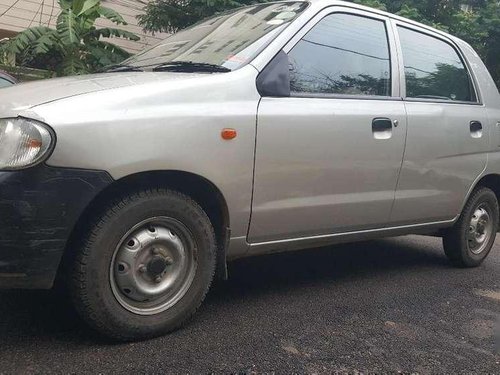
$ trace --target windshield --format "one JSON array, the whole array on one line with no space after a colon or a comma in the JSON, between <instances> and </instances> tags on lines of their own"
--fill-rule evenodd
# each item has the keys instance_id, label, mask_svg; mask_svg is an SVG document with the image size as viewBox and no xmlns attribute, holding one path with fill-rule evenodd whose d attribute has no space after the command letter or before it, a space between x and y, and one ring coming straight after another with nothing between
<instances>
[{"instance_id":1,"label":"windshield","mask_svg":"<svg viewBox=\"0 0 500 375\"><path fill-rule=\"evenodd\" d=\"M308 2L287 2L263 4L241 8L224 13L204 21L170 36L157 45L138 54L119 64L130 68L163 67L175 62L187 62L195 66L202 64L208 64L224 68L228 71L237 69L251 61L268 43L307 7Z\"/></svg>"}]
</instances>

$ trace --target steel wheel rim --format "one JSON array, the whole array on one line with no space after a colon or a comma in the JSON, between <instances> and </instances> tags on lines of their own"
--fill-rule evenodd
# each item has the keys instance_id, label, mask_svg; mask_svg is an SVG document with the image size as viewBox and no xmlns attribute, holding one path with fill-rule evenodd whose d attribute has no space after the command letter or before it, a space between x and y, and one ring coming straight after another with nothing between
<instances>
[{"instance_id":1,"label":"steel wheel rim","mask_svg":"<svg viewBox=\"0 0 500 375\"><path fill-rule=\"evenodd\" d=\"M115 249L110 266L110 281L112 291L117 301L126 309L136 314L143 315L152 315L160 313L172 307L185 295L192 283L196 272L197 266L196 248L194 238L186 226L174 218L166 217L154 217L142 221L129 230L121 239Z\"/></svg>"},{"instance_id":2,"label":"steel wheel rim","mask_svg":"<svg viewBox=\"0 0 500 375\"><path fill-rule=\"evenodd\" d=\"M467 234L467 244L469 249L472 253L477 255L480 254L487 249L489 241L493 233L493 223L491 209L484 203L477 206L471 217Z\"/></svg>"}]
</instances>

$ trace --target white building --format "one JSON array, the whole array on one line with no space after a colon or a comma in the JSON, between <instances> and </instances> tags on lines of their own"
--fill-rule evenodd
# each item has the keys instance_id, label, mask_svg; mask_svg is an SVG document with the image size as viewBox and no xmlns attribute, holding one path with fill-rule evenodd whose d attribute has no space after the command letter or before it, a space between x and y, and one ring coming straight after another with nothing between
<instances>
[{"instance_id":1,"label":"white building","mask_svg":"<svg viewBox=\"0 0 500 375\"><path fill-rule=\"evenodd\" d=\"M32 26L42 25L55 27L56 22L59 9L57 0L0 0L0 39L13 36L25 29ZM124 48L132 53L138 52L148 45L157 43L159 39L163 39L166 35L158 33L152 35L144 32L138 24L136 16L142 13L147 0L102 0L102 5L114 9L122 15L129 25L118 27L134 33L141 37L141 40L137 42L122 40L115 38L111 41ZM97 26L112 26L113 24L107 20L100 18L97 22Z\"/></svg>"}]
</instances>

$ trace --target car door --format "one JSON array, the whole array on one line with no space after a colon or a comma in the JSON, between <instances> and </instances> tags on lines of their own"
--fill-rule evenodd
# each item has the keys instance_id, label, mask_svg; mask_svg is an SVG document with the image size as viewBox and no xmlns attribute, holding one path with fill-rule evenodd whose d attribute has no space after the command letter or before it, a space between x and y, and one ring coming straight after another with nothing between
<instances>
[{"instance_id":1,"label":"car door","mask_svg":"<svg viewBox=\"0 0 500 375\"><path fill-rule=\"evenodd\" d=\"M403 88L404 102L408 117L408 132L406 149L391 220L395 224L399 225L452 220L459 214L469 191L486 166L489 137L488 120L485 107L481 103L479 92L475 88L474 79L464 57L453 41L444 36L432 32L419 29L405 23L394 22L395 32L399 35L401 60L405 78Z\"/></svg>"},{"instance_id":2,"label":"car door","mask_svg":"<svg viewBox=\"0 0 500 375\"><path fill-rule=\"evenodd\" d=\"M372 13L339 7L331 7L318 14L282 48L288 57L290 81L290 95L282 97L262 97L258 109L256 151L252 213L248 241L256 243L336 233L384 226L389 219L404 149L406 129L406 118L404 105L399 95L398 63L391 64L391 55L395 57L395 41L386 18Z\"/></svg>"}]
</instances>

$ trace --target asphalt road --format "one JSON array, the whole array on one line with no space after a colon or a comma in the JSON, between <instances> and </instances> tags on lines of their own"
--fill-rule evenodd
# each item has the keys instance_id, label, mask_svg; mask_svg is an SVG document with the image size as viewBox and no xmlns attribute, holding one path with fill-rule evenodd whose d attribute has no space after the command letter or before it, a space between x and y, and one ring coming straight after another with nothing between
<instances>
[{"instance_id":1,"label":"asphalt road","mask_svg":"<svg viewBox=\"0 0 500 375\"><path fill-rule=\"evenodd\" d=\"M500 239L496 244L492 254L481 268L469 270L451 268L443 255L440 239L413 236L241 260L230 265L230 281L216 285L193 321L183 329L165 337L144 342L127 344L110 344L86 328L67 304L52 292L26 291L0 291L0 373L212 373L322 373L339 372L500 373L500 355L495 349L494 330L500 311Z\"/></svg>"}]
</instances>

